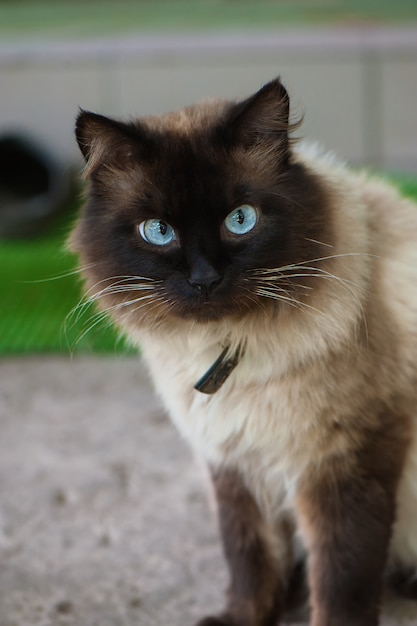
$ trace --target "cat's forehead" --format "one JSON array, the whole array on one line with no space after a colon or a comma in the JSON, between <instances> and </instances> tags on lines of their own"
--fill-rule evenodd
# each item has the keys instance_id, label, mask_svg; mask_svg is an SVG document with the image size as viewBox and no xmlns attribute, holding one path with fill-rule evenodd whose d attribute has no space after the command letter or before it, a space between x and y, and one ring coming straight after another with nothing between
<instances>
[{"instance_id":1,"label":"cat's forehead","mask_svg":"<svg viewBox=\"0 0 417 626\"><path fill-rule=\"evenodd\" d=\"M154 174L165 173L164 180L173 186L180 184L184 175L187 182L199 180L202 190L206 183L211 191L219 184L226 190L230 184L252 181L261 184L270 178L270 168L269 149L265 155L263 148L257 145L248 149L241 145L228 142L227 127L230 112L234 105L231 101L217 99L207 101L159 116L149 116L140 119L140 123L146 126L156 142L157 147Z\"/></svg>"},{"instance_id":2,"label":"cat's forehead","mask_svg":"<svg viewBox=\"0 0 417 626\"><path fill-rule=\"evenodd\" d=\"M141 121L148 127L151 132L155 132L159 134L175 134L179 138L193 138L198 136L211 130L221 122L225 112L230 104L225 100L215 99L202 102L182 109L178 111L171 112L158 116L145 116Z\"/></svg>"},{"instance_id":3,"label":"cat's forehead","mask_svg":"<svg viewBox=\"0 0 417 626\"><path fill-rule=\"evenodd\" d=\"M224 148L219 131L228 104L218 100L203 103L157 117L141 118L140 123L146 125L154 141L154 158L150 160L148 170L152 183L157 183L161 190L175 190L191 194L198 189L199 193L211 193L220 185L227 187L228 179L233 178L233 161L230 154Z\"/></svg>"}]
</instances>

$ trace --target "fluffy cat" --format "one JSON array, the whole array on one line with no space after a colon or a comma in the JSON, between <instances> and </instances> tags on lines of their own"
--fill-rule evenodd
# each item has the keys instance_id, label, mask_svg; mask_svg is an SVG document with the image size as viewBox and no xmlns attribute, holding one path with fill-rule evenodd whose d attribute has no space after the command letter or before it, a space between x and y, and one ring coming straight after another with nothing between
<instances>
[{"instance_id":1,"label":"fluffy cat","mask_svg":"<svg viewBox=\"0 0 417 626\"><path fill-rule=\"evenodd\" d=\"M207 464L213 480L224 550L230 571L230 584L225 611L198 622L202 626L271 626L280 622L296 557L307 554L312 626L372 626L378 623L384 574L395 571L395 581L408 595L416 594L417 530L417 208L387 184L348 170L334 159L290 141L289 96L278 78L242 102L216 101L193 106L176 113L125 123L82 111L77 120L76 136L87 165L88 197L71 239L71 247L80 255L89 295L142 350L156 387L178 429Z\"/></svg>"}]
</instances>

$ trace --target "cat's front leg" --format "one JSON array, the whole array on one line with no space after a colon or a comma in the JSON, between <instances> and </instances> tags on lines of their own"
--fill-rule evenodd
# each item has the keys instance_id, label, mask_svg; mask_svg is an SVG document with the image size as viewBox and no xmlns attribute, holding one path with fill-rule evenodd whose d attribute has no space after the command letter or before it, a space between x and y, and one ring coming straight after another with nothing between
<instances>
[{"instance_id":1,"label":"cat's front leg","mask_svg":"<svg viewBox=\"0 0 417 626\"><path fill-rule=\"evenodd\" d=\"M225 611L220 615L206 618L200 621L197 626L275 626L278 622L284 600L285 583L282 579L277 561L273 553L271 531L264 520L254 499L237 472L223 469L211 472L217 500L219 521L224 551L230 572L230 585L228 591L228 601Z\"/></svg>"},{"instance_id":2,"label":"cat's front leg","mask_svg":"<svg viewBox=\"0 0 417 626\"><path fill-rule=\"evenodd\" d=\"M311 626L374 626L378 624L383 578L395 512L395 494L402 463L402 447L393 439L391 452L384 454L383 448L378 451L377 438L375 434L375 449L371 444L358 453L355 461L349 465L349 469L332 466L323 467L319 476L312 473L300 488L297 498L298 515L309 553L309 581L312 615ZM373 468L371 462L377 460Z\"/></svg>"}]
</instances>

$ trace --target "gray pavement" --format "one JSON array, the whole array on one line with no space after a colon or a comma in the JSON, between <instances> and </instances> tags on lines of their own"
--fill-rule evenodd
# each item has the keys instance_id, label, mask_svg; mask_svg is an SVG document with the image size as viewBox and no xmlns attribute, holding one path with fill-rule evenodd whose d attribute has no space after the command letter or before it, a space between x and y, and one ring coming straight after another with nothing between
<instances>
[{"instance_id":1,"label":"gray pavement","mask_svg":"<svg viewBox=\"0 0 417 626\"><path fill-rule=\"evenodd\" d=\"M81 358L39 357L0 360L0 626L192 626L196 619L221 607L226 575L213 513L209 506L204 473L168 421L153 394L140 360L135 358L85 357ZM417 624L417 603L400 602L390 599L384 611L383 625Z\"/></svg>"}]
</instances>

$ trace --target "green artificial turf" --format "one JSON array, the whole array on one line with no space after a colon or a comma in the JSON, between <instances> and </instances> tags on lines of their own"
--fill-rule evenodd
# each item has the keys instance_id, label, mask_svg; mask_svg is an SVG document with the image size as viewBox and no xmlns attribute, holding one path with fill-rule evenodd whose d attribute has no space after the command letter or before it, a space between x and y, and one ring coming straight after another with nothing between
<instances>
[{"instance_id":1,"label":"green artificial turf","mask_svg":"<svg viewBox=\"0 0 417 626\"><path fill-rule=\"evenodd\" d=\"M122 34L132 32L224 30L248 28L274 28L284 25L307 25L336 23L343 24L408 22L417 19L417 4L415 0L327 0L256 0L159 0L123 0L119 2L98 0L45 0L41 1L19 0L0 0L0 35L1 39L21 37L39 38L88 37Z\"/></svg>"},{"instance_id":2,"label":"green artificial turf","mask_svg":"<svg viewBox=\"0 0 417 626\"><path fill-rule=\"evenodd\" d=\"M0 282L1 286L0 309L0 355L7 355L29 353L42 353L105 352L113 353L129 351L126 345L110 326L108 321L96 323L95 311L91 308L76 308L81 299L81 284L75 271L76 259L65 250L65 240L69 229L68 218L64 218L62 223L55 227L52 232L41 237L25 240L12 241L0 240ZM397 176L391 178L399 185L404 194L417 199L417 180L411 177Z\"/></svg>"},{"instance_id":3,"label":"green artificial turf","mask_svg":"<svg viewBox=\"0 0 417 626\"><path fill-rule=\"evenodd\" d=\"M0 282L2 289L0 304L0 355L6 355L28 353L38 353L113 352L128 351L123 341L110 326L109 322L96 323L98 319L95 311L91 306L83 307L77 305L83 303L81 283L76 272L76 259L65 250L65 241L69 227L61 224L49 234L38 238L12 241L0 240Z\"/></svg>"}]
</instances>

